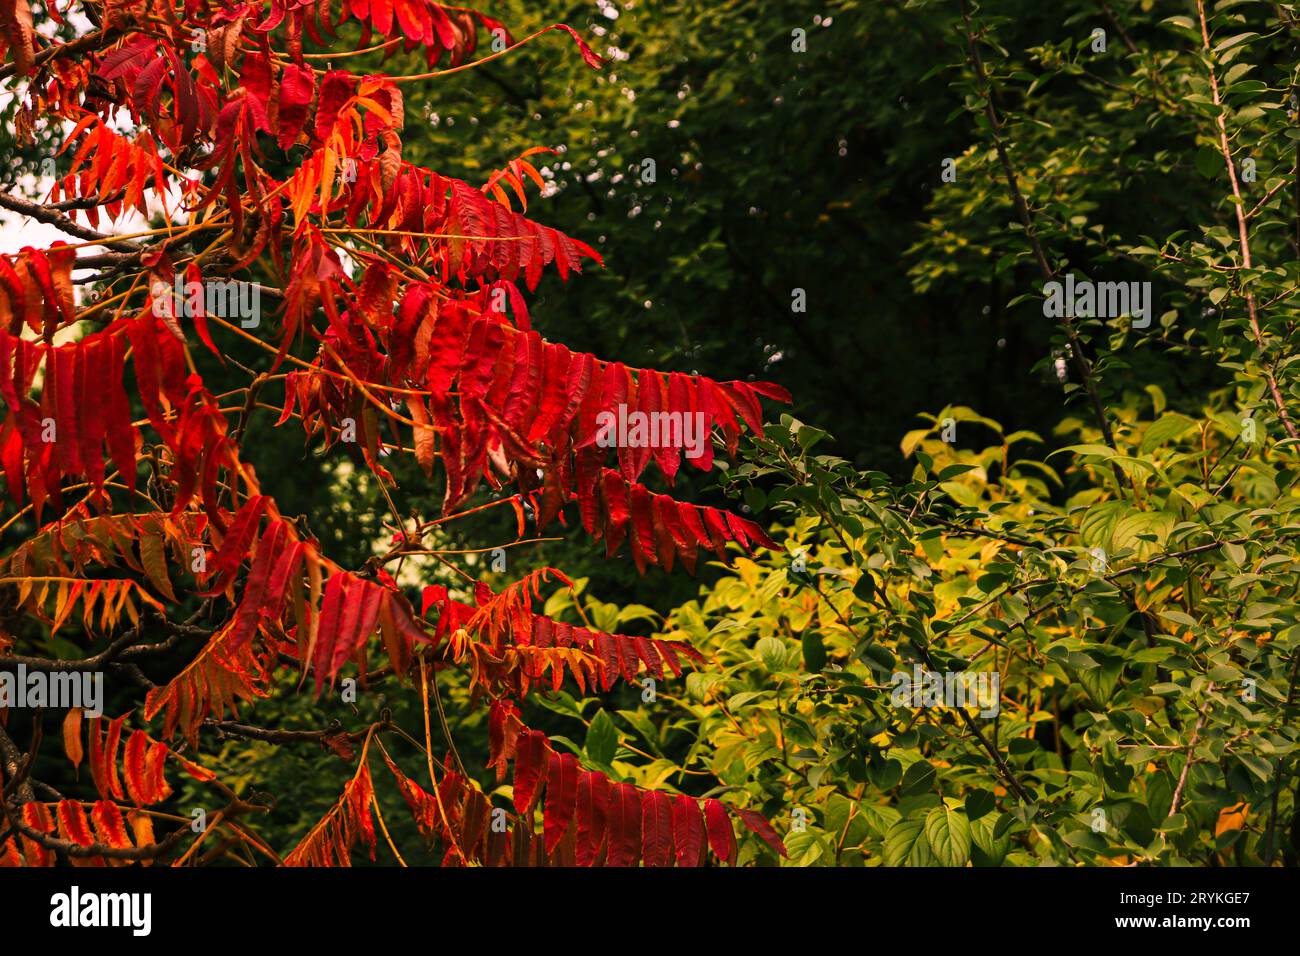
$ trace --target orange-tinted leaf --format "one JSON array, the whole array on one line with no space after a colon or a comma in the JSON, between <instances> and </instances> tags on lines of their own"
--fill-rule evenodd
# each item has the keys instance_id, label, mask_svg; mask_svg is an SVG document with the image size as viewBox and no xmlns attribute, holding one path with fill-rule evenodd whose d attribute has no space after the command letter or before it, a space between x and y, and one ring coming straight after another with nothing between
<instances>
[{"instance_id":1,"label":"orange-tinted leaf","mask_svg":"<svg viewBox=\"0 0 1300 956\"><path fill-rule=\"evenodd\" d=\"M73 765L74 769L78 768L84 756L81 734L83 711L77 707L69 710L63 723L63 736L66 755Z\"/></svg>"}]
</instances>

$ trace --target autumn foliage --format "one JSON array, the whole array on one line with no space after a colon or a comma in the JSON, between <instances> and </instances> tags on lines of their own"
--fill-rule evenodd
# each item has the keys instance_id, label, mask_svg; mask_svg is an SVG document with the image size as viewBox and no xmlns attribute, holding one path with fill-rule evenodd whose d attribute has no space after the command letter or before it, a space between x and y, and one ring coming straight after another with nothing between
<instances>
[{"instance_id":1,"label":"autumn foliage","mask_svg":"<svg viewBox=\"0 0 1300 956\"><path fill-rule=\"evenodd\" d=\"M669 680L705 662L691 645L570 625L538 612L545 591L569 580L547 568L499 591L472 579L407 595L389 571L488 485L489 505L514 509L519 536L573 518L612 555L628 554L642 573L772 543L750 519L653 491L643 481L651 464L670 488L684 462L708 471L715 452L684 460L678 448L603 448L595 439L597 416L617 408L700 416L729 452L762 422L761 399L787 400L780 386L626 367L546 340L531 325L525 297L549 270L566 280L601 261L591 246L526 216L529 185L542 182L528 152L476 186L405 161L403 89L523 44L488 15L420 0L125 2L74 4L94 28L70 41L44 40L26 0L0 0L1 74L22 93L18 135L62 123L61 176L30 214L79 240L0 257L0 447L6 532L32 531L0 559L0 655L20 655L34 635L74 634L90 668L117 682L133 661L190 640L197 651L167 682L138 681L132 710L91 720L69 710L63 730L68 760L89 766L89 786L55 800L30 771L38 739L14 741L19 760L5 759L1 865L197 860L213 843L158 814L179 771L226 801L210 825L272 863L340 866L377 851L374 773L391 774L420 830L444 864L696 865L735 860L737 820L781 853L781 842L763 816L732 804L613 781L521 721L522 700L567 685L595 693L646 675ZM332 809L292 848L270 846L257 835L256 813L202 763L211 729L275 740L275 729L232 725L227 718L254 713L283 670L298 671L301 695L330 693L342 676L395 683L421 701L426 726L401 732L389 722L318 737L355 764ZM358 568L343 567L263 489L241 446L249 416L271 403L281 430L324 448L350 443L389 497L400 490L383 461L408 454L441 490L442 517L398 524L389 551ZM427 722L440 671L463 669L490 725L490 769L513 784L512 806L497 803L455 754L434 754ZM264 361L234 393L213 394L197 369L198 348L225 362L235 341L257 345ZM320 64L350 62L343 35L361 51L422 50L430 72L420 76L365 75ZM257 289L268 317L254 332L187 291L239 281ZM601 63L572 29L559 24L591 67ZM304 39L338 51L330 58L304 53ZM162 215L156 229L122 225ZM491 826L495 810L508 811L509 826Z\"/></svg>"}]
</instances>

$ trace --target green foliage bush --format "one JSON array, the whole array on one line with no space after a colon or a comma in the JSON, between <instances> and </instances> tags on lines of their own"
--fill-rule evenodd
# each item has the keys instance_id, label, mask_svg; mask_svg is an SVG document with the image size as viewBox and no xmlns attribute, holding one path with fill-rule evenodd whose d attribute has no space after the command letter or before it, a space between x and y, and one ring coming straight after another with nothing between
<instances>
[{"instance_id":1,"label":"green foliage bush","mask_svg":"<svg viewBox=\"0 0 1300 956\"><path fill-rule=\"evenodd\" d=\"M777 821L794 865L1263 865L1296 862L1300 841L1296 788L1297 571L1296 336L1300 206L1293 192L1299 137L1294 5L1143 3L1071 7L1064 26L1029 43L1013 5L910 2L907 7L950 28L952 65L939 67L973 133L955 159L956 179L935 188L923 234L908 253L912 289L924 296L991 268L996 328L1053 330L1041 377L1060 384L1065 409L1047 436L950 404L900 442L911 476L898 481L887 462L868 472L828 453L825 432L785 417L724 480L786 525L785 553L737 561L733 572L667 616L662 633L690 639L719 665L690 678L681 697L661 696L616 723L627 773L646 773L685 788L735 790ZM1129 315L1047 317L1043 302L1047 282L1078 280L1151 282L1155 301L1148 323ZM912 707L891 700L894 674L915 669L999 675L999 713L981 717L978 707ZM777 856L750 837L741 858L773 863ZM648 769L637 751L659 755Z\"/></svg>"}]
</instances>

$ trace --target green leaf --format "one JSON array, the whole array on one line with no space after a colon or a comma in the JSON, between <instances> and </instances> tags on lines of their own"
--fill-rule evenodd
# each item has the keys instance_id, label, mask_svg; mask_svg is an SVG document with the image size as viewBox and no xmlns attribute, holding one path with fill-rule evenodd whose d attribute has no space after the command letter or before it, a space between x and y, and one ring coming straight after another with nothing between
<instances>
[{"instance_id":1,"label":"green leaf","mask_svg":"<svg viewBox=\"0 0 1300 956\"><path fill-rule=\"evenodd\" d=\"M1219 53L1239 45L1259 36L1257 32L1245 32L1233 36L1219 42L1214 48L1215 53Z\"/></svg>"},{"instance_id":2,"label":"green leaf","mask_svg":"<svg viewBox=\"0 0 1300 956\"><path fill-rule=\"evenodd\" d=\"M1144 559L1163 550L1165 543L1177 520L1174 515L1159 511L1144 511L1131 510L1122 516L1116 524L1111 539L1112 551L1132 548L1140 559Z\"/></svg>"},{"instance_id":3,"label":"green leaf","mask_svg":"<svg viewBox=\"0 0 1300 956\"><path fill-rule=\"evenodd\" d=\"M995 796L992 792L981 789L973 789L967 792L965 800L965 808L968 820L974 822L992 811L995 806Z\"/></svg>"},{"instance_id":4,"label":"green leaf","mask_svg":"<svg viewBox=\"0 0 1300 956\"><path fill-rule=\"evenodd\" d=\"M886 866L925 866L930 864L931 858L925 831L925 820L918 816L900 819L890 827L884 842L884 860Z\"/></svg>"},{"instance_id":5,"label":"green leaf","mask_svg":"<svg viewBox=\"0 0 1300 956\"><path fill-rule=\"evenodd\" d=\"M536 702L541 706L556 713L566 716L581 718L581 707L575 699L568 693L562 690L550 695L536 698Z\"/></svg>"},{"instance_id":6,"label":"green leaf","mask_svg":"<svg viewBox=\"0 0 1300 956\"><path fill-rule=\"evenodd\" d=\"M997 866L1001 864L1010 848L1010 837L1005 832L1001 835L997 835L997 829L1000 818L1007 820L1011 818L989 814L971 822L970 827L972 841L981 859L974 860L978 865Z\"/></svg>"},{"instance_id":7,"label":"green leaf","mask_svg":"<svg viewBox=\"0 0 1300 956\"><path fill-rule=\"evenodd\" d=\"M1109 554L1131 548L1141 560L1160 551L1177 521L1174 515L1159 511L1140 511L1123 501L1105 501L1092 506L1085 514L1079 527L1084 545L1089 548L1100 547Z\"/></svg>"},{"instance_id":8,"label":"green leaf","mask_svg":"<svg viewBox=\"0 0 1300 956\"><path fill-rule=\"evenodd\" d=\"M1111 538L1117 523L1129 509L1127 503L1120 501L1105 501L1092 506L1084 515L1080 525L1080 532L1083 543L1086 547L1100 547L1109 552L1111 548Z\"/></svg>"},{"instance_id":9,"label":"green leaf","mask_svg":"<svg viewBox=\"0 0 1300 956\"><path fill-rule=\"evenodd\" d=\"M802 636L802 650L805 669L811 672L819 672L824 668L827 657L821 633L810 627Z\"/></svg>"},{"instance_id":10,"label":"green leaf","mask_svg":"<svg viewBox=\"0 0 1300 956\"><path fill-rule=\"evenodd\" d=\"M947 465L937 476L937 480L942 482L974 470L976 466L968 464L959 464Z\"/></svg>"},{"instance_id":11,"label":"green leaf","mask_svg":"<svg viewBox=\"0 0 1300 956\"><path fill-rule=\"evenodd\" d=\"M1162 416L1150 425L1144 432L1140 447L1141 454L1145 454L1176 439L1196 425L1195 421L1188 417L1174 412L1170 412Z\"/></svg>"},{"instance_id":12,"label":"green leaf","mask_svg":"<svg viewBox=\"0 0 1300 956\"><path fill-rule=\"evenodd\" d=\"M1167 400L1164 392L1159 385L1153 384L1147 384L1143 389L1152 397L1153 408L1154 414L1158 416L1163 412L1167 404ZM1134 249L1129 252L1135 255L1138 250ZM1155 254L1155 250L1150 250L1149 254Z\"/></svg>"},{"instance_id":13,"label":"green leaf","mask_svg":"<svg viewBox=\"0 0 1300 956\"><path fill-rule=\"evenodd\" d=\"M1255 754L1245 752L1237 753L1238 760L1253 774L1262 781L1268 781L1273 773L1273 766L1267 761Z\"/></svg>"},{"instance_id":14,"label":"green leaf","mask_svg":"<svg viewBox=\"0 0 1300 956\"><path fill-rule=\"evenodd\" d=\"M964 866L970 857L971 835L968 820L962 812L949 809L945 803L930 809L925 819L925 832L928 845L937 862L942 866L955 867Z\"/></svg>"},{"instance_id":15,"label":"green leaf","mask_svg":"<svg viewBox=\"0 0 1300 956\"><path fill-rule=\"evenodd\" d=\"M1083 456L1100 457L1104 459L1108 459L1116 454L1115 450L1104 444L1089 443L1065 446L1050 453L1047 457L1049 458L1062 453L1071 452Z\"/></svg>"},{"instance_id":16,"label":"green leaf","mask_svg":"<svg viewBox=\"0 0 1300 956\"><path fill-rule=\"evenodd\" d=\"M1079 683L1094 701L1100 705L1107 703L1113 695L1124 667L1124 658L1118 656L1114 657L1101 657L1096 666L1080 670L1076 674Z\"/></svg>"},{"instance_id":17,"label":"green leaf","mask_svg":"<svg viewBox=\"0 0 1300 956\"><path fill-rule=\"evenodd\" d=\"M902 779L900 793L904 796L913 796L931 789L936 776L936 771L933 765L923 759L915 762L908 767Z\"/></svg>"},{"instance_id":18,"label":"green leaf","mask_svg":"<svg viewBox=\"0 0 1300 956\"><path fill-rule=\"evenodd\" d=\"M607 712L602 709L595 716L589 725L584 748L589 758L594 762L606 765L612 763L617 749L618 737L617 729Z\"/></svg>"},{"instance_id":19,"label":"green leaf","mask_svg":"<svg viewBox=\"0 0 1300 956\"><path fill-rule=\"evenodd\" d=\"M777 638L768 636L763 638L758 641L755 649L767 669L774 672L785 668L788 655L787 647L784 642Z\"/></svg>"},{"instance_id":20,"label":"green leaf","mask_svg":"<svg viewBox=\"0 0 1300 956\"><path fill-rule=\"evenodd\" d=\"M1224 171L1222 153L1216 149L1205 147L1198 151L1195 158L1195 166L1198 172L1206 179L1213 179Z\"/></svg>"}]
</instances>

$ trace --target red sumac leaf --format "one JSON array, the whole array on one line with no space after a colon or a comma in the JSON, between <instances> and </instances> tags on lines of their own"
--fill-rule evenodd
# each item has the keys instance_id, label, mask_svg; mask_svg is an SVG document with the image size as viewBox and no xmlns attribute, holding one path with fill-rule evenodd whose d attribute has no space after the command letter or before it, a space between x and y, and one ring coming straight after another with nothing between
<instances>
[{"instance_id":1,"label":"red sumac leaf","mask_svg":"<svg viewBox=\"0 0 1300 956\"><path fill-rule=\"evenodd\" d=\"M23 805L22 814L24 825L46 835L55 831L55 823L48 809L43 803L29 802ZM30 867L51 867L55 861L54 852L23 834L21 840L24 857Z\"/></svg>"},{"instance_id":2,"label":"red sumac leaf","mask_svg":"<svg viewBox=\"0 0 1300 956\"><path fill-rule=\"evenodd\" d=\"M695 798L682 794L675 797L673 804L673 833L678 867L696 867L702 864L705 836L705 821L698 802Z\"/></svg>"},{"instance_id":3,"label":"red sumac leaf","mask_svg":"<svg viewBox=\"0 0 1300 956\"><path fill-rule=\"evenodd\" d=\"M576 803L577 831L576 860L578 866L590 866L595 862L606 833L610 791L610 782L604 775L593 771L585 771L578 778Z\"/></svg>"},{"instance_id":4,"label":"red sumac leaf","mask_svg":"<svg viewBox=\"0 0 1300 956\"><path fill-rule=\"evenodd\" d=\"M306 122L308 107L315 89L314 74L310 69L291 64L284 67L279 88L278 131L278 142L282 149L286 149L294 143Z\"/></svg>"},{"instance_id":5,"label":"red sumac leaf","mask_svg":"<svg viewBox=\"0 0 1300 956\"><path fill-rule=\"evenodd\" d=\"M635 866L640 849L642 818L640 791L632 784L620 783L614 785L610 797L608 813L608 849L606 863L610 867Z\"/></svg>"},{"instance_id":6,"label":"red sumac leaf","mask_svg":"<svg viewBox=\"0 0 1300 956\"><path fill-rule=\"evenodd\" d=\"M100 754L100 773L94 774L94 763L92 758L92 773L97 783L104 782L99 786L101 797L120 800L125 798L117 768L118 753L120 748L122 726L125 721L125 716L112 720L109 724L106 739ZM97 724L100 718L96 718Z\"/></svg>"},{"instance_id":7,"label":"red sumac leaf","mask_svg":"<svg viewBox=\"0 0 1300 956\"><path fill-rule=\"evenodd\" d=\"M642 856L645 867L667 867L673 864L673 802L668 795L658 791L646 791L642 796Z\"/></svg>"},{"instance_id":8,"label":"red sumac leaf","mask_svg":"<svg viewBox=\"0 0 1300 956\"><path fill-rule=\"evenodd\" d=\"M547 853L552 852L563 837L575 813L579 767L577 759L571 754L559 754L551 752L549 756L549 764L544 814L544 831Z\"/></svg>"},{"instance_id":9,"label":"red sumac leaf","mask_svg":"<svg viewBox=\"0 0 1300 956\"><path fill-rule=\"evenodd\" d=\"M99 842L115 848L128 848L132 846L121 812L117 805L110 801L100 800L93 807L91 816Z\"/></svg>"},{"instance_id":10,"label":"red sumac leaf","mask_svg":"<svg viewBox=\"0 0 1300 956\"><path fill-rule=\"evenodd\" d=\"M83 719L83 711L77 708L72 708L68 712L63 724L63 734L65 751L74 768L78 768L83 758L84 754L81 738L81 730Z\"/></svg>"},{"instance_id":11,"label":"red sumac leaf","mask_svg":"<svg viewBox=\"0 0 1300 956\"><path fill-rule=\"evenodd\" d=\"M516 756L513 798L516 809L520 814L527 814L534 804L548 769L548 760L549 748L546 736L540 732L528 730L520 734L516 746Z\"/></svg>"},{"instance_id":12,"label":"red sumac leaf","mask_svg":"<svg viewBox=\"0 0 1300 956\"><path fill-rule=\"evenodd\" d=\"M212 586L203 592L204 596L213 596L221 594L233 579L240 565L249 552L257 530L257 526L268 502L266 496L254 495L246 500L225 535L216 555L209 564L209 570L216 577Z\"/></svg>"},{"instance_id":13,"label":"red sumac leaf","mask_svg":"<svg viewBox=\"0 0 1300 956\"><path fill-rule=\"evenodd\" d=\"M723 862L729 864L733 863L736 855L736 840L731 821L726 808L720 801L712 798L705 800L704 811L709 844L716 856Z\"/></svg>"},{"instance_id":14,"label":"red sumac leaf","mask_svg":"<svg viewBox=\"0 0 1300 956\"><path fill-rule=\"evenodd\" d=\"M594 69L599 69L603 62L600 58L573 28L565 24L557 24L553 27L567 32L574 40L585 63Z\"/></svg>"},{"instance_id":15,"label":"red sumac leaf","mask_svg":"<svg viewBox=\"0 0 1300 956\"><path fill-rule=\"evenodd\" d=\"M0 869L23 867L23 861L17 845L12 837L8 837L0 843Z\"/></svg>"},{"instance_id":16,"label":"red sumac leaf","mask_svg":"<svg viewBox=\"0 0 1300 956\"><path fill-rule=\"evenodd\" d=\"M783 857L787 855L786 848L770 823L764 816L754 811L737 808L735 812L746 826L760 837L770 847L779 855Z\"/></svg>"},{"instance_id":17,"label":"red sumac leaf","mask_svg":"<svg viewBox=\"0 0 1300 956\"><path fill-rule=\"evenodd\" d=\"M152 802L149 798L151 794L146 777L146 759L148 751L148 737L144 731L137 729L130 736L126 746L123 767L127 792L136 804L142 806Z\"/></svg>"},{"instance_id":18,"label":"red sumac leaf","mask_svg":"<svg viewBox=\"0 0 1300 956\"><path fill-rule=\"evenodd\" d=\"M490 805L483 793L476 788L468 788L462 813L462 826L459 843L460 848L466 859L474 860L479 858Z\"/></svg>"},{"instance_id":19,"label":"red sumac leaf","mask_svg":"<svg viewBox=\"0 0 1300 956\"><path fill-rule=\"evenodd\" d=\"M88 846L95 842L85 811L77 801L66 799L59 802L57 810L60 831L62 838L83 846Z\"/></svg>"}]
</instances>

